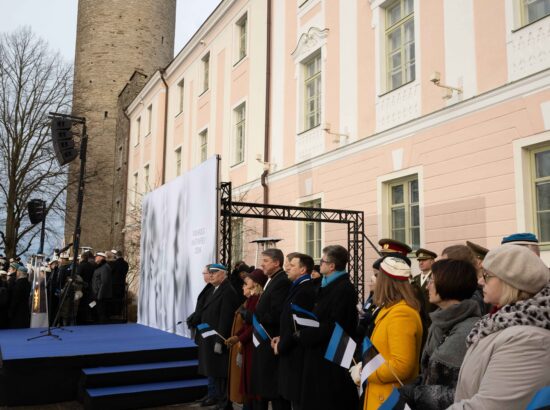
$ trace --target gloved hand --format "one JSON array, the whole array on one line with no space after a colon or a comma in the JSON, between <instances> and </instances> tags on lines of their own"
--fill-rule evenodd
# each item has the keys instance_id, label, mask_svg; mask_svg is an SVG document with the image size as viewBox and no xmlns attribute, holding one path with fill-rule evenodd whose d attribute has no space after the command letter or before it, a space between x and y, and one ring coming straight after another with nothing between
<instances>
[{"instance_id":1,"label":"gloved hand","mask_svg":"<svg viewBox=\"0 0 550 410\"><path fill-rule=\"evenodd\" d=\"M408 384L403 386L398 389L400 396L406 401L409 406L414 406L415 404L415 400L414 396L415 390L415 385L413 384Z\"/></svg>"},{"instance_id":2,"label":"gloved hand","mask_svg":"<svg viewBox=\"0 0 550 410\"><path fill-rule=\"evenodd\" d=\"M354 382L357 386L360 386L361 381L361 377L362 363L360 362L350 368L349 371L351 377Z\"/></svg>"},{"instance_id":3,"label":"gloved hand","mask_svg":"<svg viewBox=\"0 0 550 410\"><path fill-rule=\"evenodd\" d=\"M214 346L214 353L218 354L222 354L223 352L223 346L220 342L216 342Z\"/></svg>"}]
</instances>

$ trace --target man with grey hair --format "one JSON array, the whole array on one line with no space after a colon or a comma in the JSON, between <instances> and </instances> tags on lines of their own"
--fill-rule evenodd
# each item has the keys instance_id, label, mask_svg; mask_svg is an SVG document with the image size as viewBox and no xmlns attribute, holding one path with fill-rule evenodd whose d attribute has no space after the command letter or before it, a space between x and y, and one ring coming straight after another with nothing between
<instances>
[{"instance_id":1,"label":"man with grey hair","mask_svg":"<svg viewBox=\"0 0 550 410\"><path fill-rule=\"evenodd\" d=\"M283 269L284 255L280 249L273 248L262 251L261 267L268 279L264 287L264 291L260 298L256 307L255 315L259 326L263 327L269 338L280 336L280 319L283 306L291 285ZM254 403L254 408L267 410L269 401L271 401L273 410L290 409L290 402L282 398L278 386L278 358L271 347L270 340L265 340L260 342L252 352L251 387L253 395L259 396L260 400ZM243 316L247 323L252 323L252 318L244 312Z\"/></svg>"}]
</instances>

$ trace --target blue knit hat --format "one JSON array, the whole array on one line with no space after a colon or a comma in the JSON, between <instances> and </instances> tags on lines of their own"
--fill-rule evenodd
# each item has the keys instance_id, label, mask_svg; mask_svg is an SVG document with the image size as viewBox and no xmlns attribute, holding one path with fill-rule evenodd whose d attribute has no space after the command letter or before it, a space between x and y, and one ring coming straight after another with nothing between
<instances>
[{"instance_id":1,"label":"blue knit hat","mask_svg":"<svg viewBox=\"0 0 550 410\"><path fill-rule=\"evenodd\" d=\"M209 265L208 270L211 271L226 271L228 270L224 265L216 263Z\"/></svg>"},{"instance_id":2,"label":"blue knit hat","mask_svg":"<svg viewBox=\"0 0 550 410\"><path fill-rule=\"evenodd\" d=\"M539 241L535 234L531 233L516 233L505 237L502 239L501 244L509 244L526 245L533 244L538 245Z\"/></svg>"}]
</instances>

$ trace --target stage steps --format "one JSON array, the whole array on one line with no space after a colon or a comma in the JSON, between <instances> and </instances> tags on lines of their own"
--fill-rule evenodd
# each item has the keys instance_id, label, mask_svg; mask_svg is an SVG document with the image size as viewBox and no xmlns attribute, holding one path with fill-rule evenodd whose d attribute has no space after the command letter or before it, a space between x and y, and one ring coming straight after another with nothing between
<instances>
[{"instance_id":1,"label":"stage steps","mask_svg":"<svg viewBox=\"0 0 550 410\"><path fill-rule=\"evenodd\" d=\"M180 403L191 402L205 396L207 388L207 379L197 375L198 360L184 360L182 361L172 361L88 368L82 369L79 385L79 399L83 402L85 409L126 409L148 407Z\"/></svg>"}]
</instances>

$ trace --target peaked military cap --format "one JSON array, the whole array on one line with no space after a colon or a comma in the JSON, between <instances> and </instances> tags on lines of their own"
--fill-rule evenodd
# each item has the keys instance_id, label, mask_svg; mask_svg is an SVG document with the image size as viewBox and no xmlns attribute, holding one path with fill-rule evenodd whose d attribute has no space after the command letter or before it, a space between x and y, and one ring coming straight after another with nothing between
<instances>
[{"instance_id":1,"label":"peaked military cap","mask_svg":"<svg viewBox=\"0 0 550 410\"><path fill-rule=\"evenodd\" d=\"M411 252L412 252L412 248L406 244L400 241L394 239L388 238L383 238L378 242L381 247L381 253L385 254L392 253L396 252L401 254L406 255Z\"/></svg>"},{"instance_id":2,"label":"peaked military cap","mask_svg":"<svg viewBox=\"0 0 550 410\"><path fill-rule=\"evenodd\" d=\"M416 252L417 260L421 260L434 259L438 256L435 252L422 248L419 248Z\"/></svg>"},{"instance_id":3,"label":"peaked military cap","mask_svg":"<svg viewBox=\"0 0 550 410\"><path fill-rule=\"evenodd\" d=\"M484 259L485 255L490 251L488 249L478 244L474 243L470 241L466 241L466 244L473 252L479 259Z\"/></svg>"}]
</instances>

